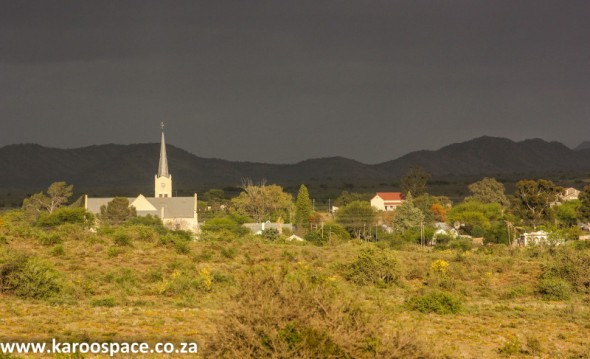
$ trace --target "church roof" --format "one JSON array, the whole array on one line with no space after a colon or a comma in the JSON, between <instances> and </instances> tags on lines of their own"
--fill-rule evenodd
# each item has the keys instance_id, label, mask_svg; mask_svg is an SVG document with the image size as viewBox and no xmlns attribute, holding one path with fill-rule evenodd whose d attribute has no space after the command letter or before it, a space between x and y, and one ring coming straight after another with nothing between
<instances>
[{"instance_id":1,"label":"church roof","mask_svg":"<svg viewBox=\"0 0 590 359\"><path fill-rule=\"evenodd\" d=\"M144 216L149 214L161 217L162 213L162 208L164 214L162 219L181 218L194 218L195 202L194 197L164 197L158 198L150 197L146 197L140 195L136 198L128 198L130 204L136 202L140 208L136 208L138 216ZM114 198L87 198L87 210L92 213L99 214L101 205L106 205ZM146 201L148 205L146 207Z\"/></svg>"}]
</instances>

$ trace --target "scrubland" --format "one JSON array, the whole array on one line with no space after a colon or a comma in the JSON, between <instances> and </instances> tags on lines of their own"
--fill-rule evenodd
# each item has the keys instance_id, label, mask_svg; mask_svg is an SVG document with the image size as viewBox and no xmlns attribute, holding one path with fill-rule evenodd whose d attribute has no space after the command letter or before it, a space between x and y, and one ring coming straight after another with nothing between
<instances>
[{"instance_id":1,"label":"scrubland","mask_svg":"<svg viewBox=\"0 0 590 359\"><path fill-rule=\"evenodd\" d=\"M124 341L171 342L196 341L199 345L199 356L211 358L232 357L454 358L529 357L564 358L590 358L590 247L581 242L555 247L510 248L503 245L438 250L405 243L338 241L321 246L219 232L196 240L186 233L165 230L158 223L138 222L112 228L101 228L93 232L81 225L64 224L49 228L24 225L16 216L5 215L0 226L0 341L43 341L55 338L61 341Z\"/></svg>"}]
</instances>

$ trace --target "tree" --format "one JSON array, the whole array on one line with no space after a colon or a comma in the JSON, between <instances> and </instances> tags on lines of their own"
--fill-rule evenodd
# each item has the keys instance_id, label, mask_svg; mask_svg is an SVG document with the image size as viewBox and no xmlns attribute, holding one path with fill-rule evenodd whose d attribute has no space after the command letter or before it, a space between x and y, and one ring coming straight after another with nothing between
<instances>
[{"instance_id":1,"label":"tree","mask_svg":"<svg viewBox=\"0 0 590 359\"><path fill-rule=\"evenodd\" d=\"M551 215L551 204L557 201L558 197L562 192L563 188L548 180L541 179L539 180L522 180L517 182L514 197L514 208L522 218L530 224L535 229L538 224L543 220L548 220Z\"/></svg>"},{"instance_id":2,"label":"tree","mask_svg":"<svg viewBox=\"0 0 590 359\"><path fill-rule=\"evenodd\" d=\"M368 202L362 201L354 201L339 208L336 212L336 222L343 226L358 239L361 238L362 231L368 229L368 227L374 224L377 213L375 209Z\"/></svg>"},{"instance_id":3,"label":"tree","mask_svg":"<svg viewBox=\"0 0 590 359\"><path fill-rule=\"evenodd\" d=\"M131 206L128 199L123 197L116 197L105 205L101 206L100 211L101 211L100 218L102 222L113 225L117 225L123 223L132 218L137 216L135 207Z\"/></svg>"},{"instance_id":4,"label":"tree","mask_svg":"<svg viewBox=\"0 0 590 359\"><path fill-rule=\"evenodd\" d=\"M579 197L580 205L577 211L578 216L580 220L586 222L586 223L590 222L590 185L584 187L582 191L580 192Z\"/></svg>"},{"instance_id":5,"label":"tree","mask_svg":"<svg viewBox=\"0 0 590 359\"><path fill-rule=\"evenodd\" d=\"M498 222L502 220L502 208L500 204L496 203L483 203L474 199L466 199L464 202L457 205L450 210L447 215L447 220L451 223L458 222L465 225L465 228L470 234L473 229L478 227L484 230L490 230L493 223Z\"/></svg>"},{"instance_id":6,"label":"tree","mask_svg":"<svg viewBox=\"0 0 590 359\"><path fill-rule=\"evenodd\" d=\"M296 201L296 210L295 221L296 225L300 228L307 228L310 222L310 218L313 212L311 199L310 199L307 187L303 183L299 190Z\"/></svg>"},{"instance_id":7,"label":"tree","mask_svg":"<svg viewBox=\"0 0 590 359\"><path fill-rule=\"evenodd\" d=\"M426 193L418 197L413 197L413 204L422 211L425 217L424 222L431 223L437 221L444 222L447 209L451 207L451 202L449 198L445 196L433 196Z\"/></svg>"},{"instance_id":8,"label":"tree","mask_svg":"<svg viewBox=\"0 0 590 359\"><path fill-rule=\"evenodd\" d=\"M572 227L577 225L578 221L578 217L579 209L581 206L581 202L578 200L571 200L564 203L560 205L555 207L556 216L560 223L564 227Z\"/></svg>"},{"instance_id":9,"label":"tree","mask_svg":"<svg viewBox=\"0 0 590 359\"><path fill-rule=\"evenodd\" d=\"M47 190L47 194L40 192L24 200L23 205L23 209L28 213L37 215L43 212L53 213L57 209L66 204L73 193L73 185L69 185L64 182L53 182Z\"/></svg>"},{"instance_id":10,"label":"tree","mask_svg":"<svg viewBox=\"0 0 590 359\"><path fill-rule=\"evenodd\" d=\"M341 192L340 196L335 199L334 204L334 205L339 207L344 206L354 201L369 201L374 194L366 193L358 193L352 192L345 191Z\"/></svg>"},{"instance_id":11,"label":"tree","mask_svg":"<svg viewBox=\"0 0 590 359\"><path fill-rule=\"evenodd\" d=\"M292 196L284 192L282 187L275 185L266 185L264 181L258 185L254 185L251 180L245 180L242 186L243 190L238 197L233 198L231 201L238 213L249 216L259 223L274 216L284 215L292 206Z\"/></svg>"},{"instance_id":12,"label":"tree","mask_svg":"<svg viewBox=\"0 0 590 359\"><path fill-rule=\"evenodd\" d=\"M427 182L431 179L431 175L418 166L410 168L407 174L402 178L401 183L402 192L407 193L405 194L411 193L417 197L427 192Z\"/></svg>"},{"instance_id":13,"label":"tree","mask_svg":"<svg viewBox=\"0 0 590 359\"><path fill-rule=\"evenodd\" d=\"M411 193L408 193L405 200L403 204L396 208L392 223L394 231L401 233L411 229L419 228L423 223L425 219L425 215L419 208L415 206L412 195Z\"/></svg>"},{"instance_id":14,"label":"tree","mask_svg":"<svg viewBox=\"0 0 590 359\"><path fill-rule=\"evenodd\" d=\"M486 177L479 181L473 183L468 186L468 188L472 195L471 198L480 202L485 203L498 203L503 206L508 206L509 202L505 194L505 186L500 182L493 178Z\"/></svg>"},{"instance_id":15,"label":"tree","mask_svg":"<svg viewBox=\"0 0 590 359\"><path fill-rule=\"evenodd\" d=\"M203 198L213 210L219 210L224 203L226 202L225 197L225 193L223 190L219 189L211 189L203 194Z\"/></svg>"}]
</instances>

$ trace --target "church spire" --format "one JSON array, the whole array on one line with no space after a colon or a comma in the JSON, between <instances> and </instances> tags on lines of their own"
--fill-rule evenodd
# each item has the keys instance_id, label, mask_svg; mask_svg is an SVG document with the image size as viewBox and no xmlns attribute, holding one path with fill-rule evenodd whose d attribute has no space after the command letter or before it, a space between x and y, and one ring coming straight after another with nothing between
<instances>
[{"instance_id":1,"label":"church spire","mask_svg":"<svg viewBox=\"0 0 590 359\"><path fill-rule=\"evenodd\" d=\"M170 177L168 169L168 164L166 152L166 148L164 130L164 124L165 123L161 122L161 127L162 131L161 138L161 145L158 172L157 176L160 177Z\"/></svg>"}]
</instances>

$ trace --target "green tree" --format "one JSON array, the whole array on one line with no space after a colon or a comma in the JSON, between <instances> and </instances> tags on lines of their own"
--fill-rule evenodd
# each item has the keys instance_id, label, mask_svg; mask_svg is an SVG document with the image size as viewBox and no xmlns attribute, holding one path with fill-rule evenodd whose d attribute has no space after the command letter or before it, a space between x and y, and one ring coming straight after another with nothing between
<instances>
[{"instance_id":1,"label":"green tree","mask_svg":"<svg viewBox=\"0 0 590 359\"><path fill-rule=\"evenodd\" d=\"M303 183L299 189L296 201L296 208L295 221L296 225L300 228L306 228L309 226L310 218L313 212L311 199L310 199L307 187Z\"/></svg>"},{"instance_id":2,"label":"green tree","mask_svg":"<svg viewBox=\"0 0 590 359\"><path fill-rule=\"evenodd\" d=\"M137 216L135 207L131 206L128 199L123 197L116 197L105 205L101 206L100 220L105 223L113 225L117 225L123 223L132 218Z\"/></svg>"},{"instance_id":3,"label":"green tree","mask_svg":"<svg viewBox=\"0 0 590 359\"><path fill-rule=\"evenodd\" d=\"M341 192L340 196L335 199L334 204L336 206L341 207L339 206L344 206L354 201L369 201L374 194L366 193L359 193L344 191L342 192Z\"/></svg>"},{"instance_id":4,"label":"green tree","mask_svg":"<svg viewBox=\"0 0 590 359\"><path fill-rule=\"evenodd\" d=\"M472 195L468 197L483 203L497 203L503 206L509 206L509 201L505 194L505 186L494 178L490 178L486 177L479 181L473 183L468 186L468 188Z\"/></svg>"},{"instance_id":5,"label":"green tree","mask_svg":"<svg viewBox=\"0 0 590 359\"><path fill-rule=\"evenodd\" d=\"M292 206L292 196L284 192L282 187L277 185L266 185L263 181L258 185L254 185L251 180L246 180L243 184L242 188L243 190L238 197L233 198L231 202L237 212L252 218L259 223L272 217L285 216Z\"/></svg>"},{"instance_id":6,"label":"green tree","mask_svg":"<svg viewBox=\"0 0 590 359\"><path fill-rule=\"evenodd\" d=\"M375 209L371 206L369 202L361 201L354 201L339 208L336 212L336 222L340 224L344 227L358 239L360 238L364 231L368 231L370 226L374 224L377 213Z\"/></svg>"},{"instance_id":7,"label":"green tree","mask_svg":"<svg viewBox=\"0 0 590 359\"><path fill-rule=\"evenodd\" d=\"M225 193L223 190L219 189L210 189L210 190L204 193L203 196L203 200L207 202L210 207L214 210L218 210L220 209L222 205L226 203L225 197Z\"/></svg>"},{"instance_id":8,"label":"green tree","mask_svg":"<svg viewBox=\"0 0 590 359\"><path fill-rule=\"evenodd\" d=\"M403 204L396 208L392 223L394 231L401 233L411 229L419 228L423 224L425 220L425 216L421 209L415 206L412 195L411 193L408 193L405 200Z\"/></svg>"},{"instance_id":9,"label":"green tree","mask_svg":"<svg viewBox=\"0 0 590 359\"><path fill-rule=\"evenodd\" d=\"M69 185L65 182L54 182L49 187L46 194L42 192L35 194L23 201L23 208L27 213L37 215L43 212L47 212L51 213L65 204L66 204L73 193L73 185Z\"/></svg>"},{"instance_id":10,"label":"green tree","mask_svg":"<svg viewBox=\"0 0 590 359\"><path fill-rule=\"evenodd\" d=\"M571 200L564 203L555 207L556 216L559 222L562 227L572 227L577 225L578 221L578 212L581 205L581 200Z\"/></svg>"},{"instance_id":11,"label":"green tree","mask_svg":"<svg viewBox=\"0 0 590 359\"><path fill-rule=\"evenodd\" d=\"M582 221L586 222L586 223L590 222L590 185L583 188L579 195L580 206L578 207L577 212L578 218Z\"/></svg>"},{"instance_id":12,"label":"green tree","mask_svg":"<svg viewBox=\"0 0 590 359\"><path fill-rule=\"evenodd\" d=\"M402 178L401 183L402 192L406 194L411 193L415 196L420 196L427 192L427 182L431 179L431 175L418 166L410 168L406 175Z\"/></svg>"},{"instance_id":13,"label":"green tree","mask_svg":"<svg viewBox=\"0 0 590 359\"><path fill-rule=\"evenodd\" d=\"M541 180L522 180L517 182L514 197L514 210L528 223L534 228L544 220L549 220L551 216L551 204L556 202L564 189L549 180L539 179Z\"/></svg>"},{"instance_id":14,"label":"green tree","mask_svg":"<svg viewBox=\"0 0 590 359\"><path fill-rule=\"evenodd\" d=\"M486 231L491 229L493 224L502 220L502 206L498 203L485 203L472 199L467 199L463 202L453 207L447 214L447 218L450 223L458 222L465 225L465 229L470 233L475 229L479 228ZM477 236L481 235L481 233L475 233Z\"/></svg>"}]
</instances>

